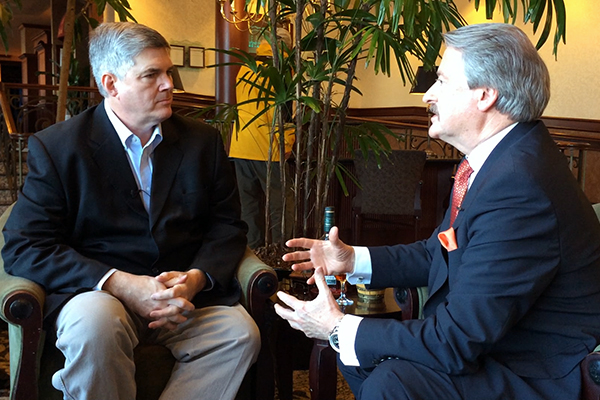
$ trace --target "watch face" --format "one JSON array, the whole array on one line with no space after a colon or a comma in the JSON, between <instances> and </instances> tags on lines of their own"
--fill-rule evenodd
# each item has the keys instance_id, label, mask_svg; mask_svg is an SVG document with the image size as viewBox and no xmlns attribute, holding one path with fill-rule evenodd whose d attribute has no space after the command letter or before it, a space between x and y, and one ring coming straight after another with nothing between
<instances>
[{"instance_id":1,"label":"watch face","mask_svg":"<svg viewBox=\"0 0 600 400\"><path fill-rule=\"evenodd\" d=\"M339 348L339 342L338 337L337 326L329 336L329 341L330 345L335 351L339 353L340 349Z\"/></svg>"}]
</instances>

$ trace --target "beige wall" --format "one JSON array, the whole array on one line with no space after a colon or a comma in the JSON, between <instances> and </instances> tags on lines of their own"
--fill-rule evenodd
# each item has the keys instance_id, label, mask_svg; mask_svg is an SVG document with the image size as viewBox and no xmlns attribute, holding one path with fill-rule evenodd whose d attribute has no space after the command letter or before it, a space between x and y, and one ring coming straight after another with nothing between
<instances>
[{"instance_id":1,"label":"beige wall","mask_svg":"<svg viewBox=\"0 0 600 400\"><path fill-rule=\"evenodd\" d=\"M598 45L600 41L600 14L596 0L565 0L567 4L567 45L560 45L557 61L552 54L552 44L548 43L539 51L549 67L552 80L552 99L545 113L546 116L600 119L600 75L597 71L600 60ZM216 0L172 0L168 1L144 0L130 0L134 16L140 22L151 26L159 31L173 44L189 46L213 47L215 42L214 23ZM404 86L398 74L393 74L391 78L381 75L375 76L372 71L359 67L357 74L359 80L358 85L364 96L353 95L350 106L358 108L405 106L423 105L419 96L409 95L409 86ZM214 69L195 69L186 67L181 69L182 80L187 91L208 95L214 95ZM483 9L475 13L472 0L456 0L457 5L469 23L485 22ZM517 24L522 28L536 41L532 34L532 25ZM207 52L207 64L214 62L214 54Z\"/></svg>"},{"instance_id":2,"label":"beige wall","mask_svg":"<svg viewBox=\"0 0 600 400\"><path fill-rule=\"evenodd\" d=\"M559 47L557 60L552 54L552 43L549 42L539 51L548 66L552 82L552 98L545 112L546 116L579 118L600 119L600 75L597 70L600 63L600 52L598 48L600 41L600 14L597 0L565 0L567 8L567 44ZM399 76L390 78L375 75L369 71L362 70L359 75L361 79L358 85L364 95L361 99L358 95L351 102L351 107L374 107L422 105L419 97L408 94L409 87L404 87ZM472 0L455 0L456 4L467 21L472 24L486 22L483 6L475 13ZM517 24L531 37L533 42L537 43L537 36L532 35L532 25ZM494 22L502 22L500 17Z\"/></svg>"},{"instance_id":3,"label":"beige wall","mask_svg":"<svg viewBox=\"0 0 600 400\"><path fill-rule=\"evenodd\" d=\"M215 44L215 24L216 0L171 0L167 1L149 0L129 0L132 9L132 13L138 22L150 26L158 31L172 44L176 45L191 46L213 48ZM215 95L215 74L213 68L191 68L187 66L179 69L185 90L192 93L211 95ZM206 51L206 65L214 64L214 53Z\"/></svg>"}]
</instances>

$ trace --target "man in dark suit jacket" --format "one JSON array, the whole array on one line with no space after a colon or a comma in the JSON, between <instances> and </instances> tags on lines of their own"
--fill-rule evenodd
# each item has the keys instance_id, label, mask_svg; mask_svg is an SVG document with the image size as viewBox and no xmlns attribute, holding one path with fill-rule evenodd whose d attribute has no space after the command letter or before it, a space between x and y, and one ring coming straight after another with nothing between
<instances>
[{"instance_id":1,"label":"man in dark suit jacket","mask_svg":"<svg viewBox=\"0 0 600 400\"><path fill-rule=\"evenodd\" d=\"M69 399L135 399L133 348L143 340L166 345L178 361L162 397L169 399L232 399L259 349L257 325L238 302L240 290L233 274L246 249L246 225L241 221L239 200L234 177L218 131L205 124L172 114L172 68L167 41L157 32L142 25L130 23L106 23L96 29L90 41L91 65L104 101L81 114L32 136L29 142L29 174L4 230L6 244L2 252L7 272L38 282L47 291L46 324L57 331L57 347L65 354L65 366L53 376L53 385Z\"/></svg>"},{"instance_id":2,"label":"man in dark suit jacket","mask_svg":"<svg viewBox=\"0 0 600 400\"><path fill-rule=\"evenodd\" d=\"M286 259L300 261L295 270L317 269L310 281L315 281L321 290L316 300L307 304L281 292L280 297L292 310L277 306L277 312L311 337L327 339L340 354L340 368L358 399L578 399L581 389L579 363L600 341L600 224L540 118L549 98L550 87L548 70L525 34L513 25L485 24L461 28L444 35L447 47L438 71L438 79L424 96L433 114L429 134L460 149L472 171L463 182L469 188L462 202L449 211L430 239L408 245L368 248L350 247L339 240L337 228L331 230L329 242L294 239L287 246L311 249L286 255ZM347 273L350 281L366 283L373 287L427 286L430 294L422 320L403 321L361 318L341 313L323 281L323 275ZM452 199L460 197L455 186Z\"/></svg>"}]
</instances>

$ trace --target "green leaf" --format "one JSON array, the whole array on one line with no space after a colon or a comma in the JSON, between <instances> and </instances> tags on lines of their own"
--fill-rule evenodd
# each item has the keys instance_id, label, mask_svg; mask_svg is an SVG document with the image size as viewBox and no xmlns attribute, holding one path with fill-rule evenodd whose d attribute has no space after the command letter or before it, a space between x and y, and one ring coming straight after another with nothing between
<instances>
[{"instance_id":1,"label":"green leaf","mask_svg":"<svg viewBox=\"0 0 600 400\"><path fill-rule=\"evenodd\" d=\"M554 49L553 54L557 55L557 49L561 39L566 45L566 11L565 7L564 0L554 0L554 5L556 12L556 23L557 21L556 33L554 43Z\"/></svg>"},{"instance_id":2,"label":"green leaf","mask_svg":"<svg viewBox=\"0 0 600 400\"><path fill-rule=\"evenodd\" d=\"M552 3L548 1L547 5L546 24L545 22L544 28L536 45L536 48L539 49L547 40L548 36L549 36L552 25L552 16L553 14Z\"/></svg>"}]
</instances>

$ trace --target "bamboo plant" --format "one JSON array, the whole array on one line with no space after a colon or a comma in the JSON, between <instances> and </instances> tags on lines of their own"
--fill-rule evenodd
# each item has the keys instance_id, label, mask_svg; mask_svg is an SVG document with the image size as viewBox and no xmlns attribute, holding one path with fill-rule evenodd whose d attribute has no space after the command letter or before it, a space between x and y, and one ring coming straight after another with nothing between
<instances>
[{"instance_id":1,"label":"bamboo plant","mask_svg":"<svg viewBox=\"0 0 600 400\"><path fill-rule=\"evenodd\" d=\"M342 168L338 161L343 143L357 143L365 155L370 148L377 154L385 154L390 148L387 136L392 132L376 124L350 125L345 122L350 96L361 92L355 85L355 74L357 66L361 60L376 73L390 74L395 65L404 84L411 82L415 76L409 58L414 57L430 70L439 56L442 43L442 33L467 24L453 0L246 0L247 7L269 10L264 33L270 40L274 56L271 63L257 63L251 54L235 49L224 51L236 57L253 71L253 76L242 81L260 90L260 96L248 102L262 103L263 107L257 107L257 118L268 109L274 109L271 140L283 136L284 126L282 108L290 102L294 102L296 138L295 152L296 166L293 182L286 182L285 174L281 173L283 193L291 183L295 197L295 234L307 235L309 214L315 212L316 227L320 227L329 187L336 176L343 185ZM526 23L532 23L534 33L541 30L537 44L538 48L545 44L553 31L553 49L556 54L561 41L566 42L566 13L564 0L472 0L472 5L478 10L483 4L488 19L500 12L506 22L515 23L520 14ZM276 33L277 25L293 20L294 51L288 52L277 46ZM236 105L220 105L221 114L216 117L236 120ZM279 164L283 169L284 159Z\"/></svg>"}]
</instances>

